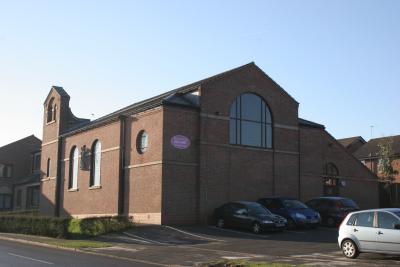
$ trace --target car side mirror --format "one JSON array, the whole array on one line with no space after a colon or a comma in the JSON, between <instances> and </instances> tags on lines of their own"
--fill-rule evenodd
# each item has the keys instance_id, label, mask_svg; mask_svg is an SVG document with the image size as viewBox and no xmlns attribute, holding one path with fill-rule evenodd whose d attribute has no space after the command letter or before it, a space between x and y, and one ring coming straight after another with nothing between
<instances>
[{"instance_id":1,"label":"car side mirror","mask_svg":"<svg viewBox=\"0 0 400 267\"><path fill-rule=\"evenodd\" d=\"M396 224L394 227L395 229L400 230L400 224Z\"/></svg>"}]
</instances>

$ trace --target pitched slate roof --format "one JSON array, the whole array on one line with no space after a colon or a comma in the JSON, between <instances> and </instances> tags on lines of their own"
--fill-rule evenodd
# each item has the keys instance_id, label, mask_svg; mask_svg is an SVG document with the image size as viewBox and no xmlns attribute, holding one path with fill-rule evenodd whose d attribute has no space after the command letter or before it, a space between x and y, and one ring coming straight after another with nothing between
<instances>
[{"instance_id":1,"label":"pitched slate roof","mask_svg":"<svg viewBox=\"0 0 400 267\"><path fill-rule=\"evenodd\" d=\"M378 144L379 144L386 141L392 141L392 149L394 154L396 155L400 155L400 135L396 135L398 136L392 136L379 138L375 138L370 140L356 151L353 155L359 159L363 159L371 157L377 157L378 155L379 147L378 149Z\"/></svg>"},{"instance_id":2,"label":"pitched slate roof","mask_svg":"<svg viewBox=\"0 0 400 267\"><path fill-rule=\"evenodd\" d=\"M28 136L19 140L13 142L5 145L1 147L0 146L0 150L7 149L9 147L11 147L16 144L22 142L28 141L33 142L37 142L37 143L41 142L41 140L33 135L29 135L31 136Z\"/></svg>"},{"instance_id":3,"label":"pitched slate roof","mask_svg":"<svg viewBox=\"0 0 400 267\"><path fill-rule=\"evenodd\" d=\"M364 143L366 143L366 141L360 136L354 136L356 137L352 137L339 139L337 141L343 145L343 146L347 148L349 146L358 140L359 140Z\"/></svg>"},{"instance_id":4,"label":"pitched slate roof","mask_svg":"<svg viewBox=\"0 0 400 267\"><path fill-rule=\"evenodd\" d=\"M302 126L308 127L311 128L325 129L325 126L321 124L316 123L311 121L300 118L298 118L299 125Z\"/></svg>"},{"instance_id":5,"label":"pitched slate roof","mask_svg":"<svg viewBox=\"0 0 400 267\"><path fill-rule=\"evenodd\" d=\"M249 63L244 65L221 73L198 81L175 89L145 100L133 104L97 119L91 122L83 122L78 126L71 128L61 135L66 136L93 128L111 121L115 121L121 116L133 114L153 108L162 105L178 105L193 108L199 108L199 100L196 96L185 94L197 90L201 85L224 76L246 68L250 66L257 67L253 61Z\"/></svg>"}]
</instances>

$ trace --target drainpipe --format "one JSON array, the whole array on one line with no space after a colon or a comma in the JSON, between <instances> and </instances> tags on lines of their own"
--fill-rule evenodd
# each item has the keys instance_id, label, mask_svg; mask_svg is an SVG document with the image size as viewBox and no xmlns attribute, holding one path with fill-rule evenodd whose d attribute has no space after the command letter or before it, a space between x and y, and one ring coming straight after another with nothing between
<instances>
[{"instance_id":1,"label":"drainpipe","mask_svg":"<svg viewBox=\"0 0 400 267\"><path fill-rule=\"evenodd\" d=\"M300 151L301 147L300 141L301 141L300 127L298 127L298 199L301 200L301 155Z\"/></svg>"},{"instance_id":2,"label":"drainpipe","mask_svg":"<svg viewBox=\"0 0 400 267\"><path fill-rule=\"evenodd\" d=\"M55 202L55 214L53 214L57 217L60 217L61 197L61 185L62 181L61 176L61 168L62 146L63 138L59 136L58 141L57 161L56 179L56 183Z\"/></svg>"},{"instance_id":3,"label":"drainpipe","mask_svg":"<svg viewBox=\"0 0 400 267\"><path fill-rule=\"evenodd\" d=\"M125 187L125 152L126 134L125 136L126 117L122 115L120 117L119 115L120 125L120 142L119 169L119 181L118 202L118 215L120 216L124 215Z\"/></svg>"}]
</instances>

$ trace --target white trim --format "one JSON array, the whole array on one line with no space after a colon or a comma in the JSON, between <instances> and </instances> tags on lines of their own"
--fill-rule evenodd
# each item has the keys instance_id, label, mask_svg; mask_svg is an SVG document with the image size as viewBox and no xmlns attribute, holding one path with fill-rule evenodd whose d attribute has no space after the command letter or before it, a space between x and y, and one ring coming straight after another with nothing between
<instances>
[{"instance_id":1,"label":"white trim","mask_svg":"<svg viewBox=\"0 0 400 267\"><path fill-rule=\"evenodd\" d=\"M214 119L228 121L230 120L230 117L226 116L212 114L206 113L200 113L201 118L202 117ZM278 128L293 130L294 130L298 131L300 129L296 126L287 125L283 124L273 123L272 126Z\"/></svg>"},{"instance_id":2,"label":"white trim","mask_svg":"<svg viewBox=\"0 0 400 267\"><path fill-rule=\"evenodd\" d=\"M76 219L92 218L103 217L111 217L118 216L118 214L116 213L113 213L109 214L82 214L72 215L71 217L75 218Z\"/></svg>"},{"instance_id":3,"label":"white trim","mask_svg":"<svg viewBox=\"0 0 400 267\"><path fill-rule=\"evenodd\" d=\"M102 153L110 152L115 150L119 150L121 148L118 146L116 147L109 148L107 149L101 150Z\"/></svg>"},{"instance_id":4,"label":"white trim","mask_svg":"<svg viewBox=\"0 0 400 267\"><path fill-rule=\"evenodd\" d=\"M286 125L282 124L273 124L274 127L277 128L292 130L298 131L299 129L299 127L295 126Z\"/></svg>"},{"instance_id":5,"label":"white trim","mask_svg":"<svg viewBox=\"0 0 400 267\"><path fill-rule=\"evenodd\" d=\"M198 163L181 162L175 161L152 161L154 162L150 162L141 164L137 164L126 166L125 165L125 169L130 169L143 167L157 165L173 165L190 166L197 167L198 165Z\"/></svg>"},{"instance_id":6,"label":"white trim","mask_svg":"<svg viewBox=\"0 0 400 267\"><path fill-rule=\"evenodd\" d=\"M273 152L287 154L299 155L300 153L296 151L295 151L275 150L266 148L251 147L238 145L222 144L206 142L203 141L199 143L202 145L205 145L221 147L226 148L241 149L252 150L268 152L272 153Z\"/></svg>"},{"instance_id":7,"label":"white trim","mask_svg":"<svg viewBox=\"0 0 400 267\"><path fill-rule=\"evenodd\" d=\"M55 143L59 142L58 141L58 139L52 141L50 141L46 143L44 143L43 142L42 147Z\"/></svg>"},{"instance_id":8,"label":"white trim","mask_svg":"<svg viewBox=\"0 0 400 267\"><path fill-rule=\"evenodd\" d=\"M101 153L105 153L115 151L113 150L118 150L120 149L119 145L118 147L114 147L107 149L102 150ZM66 162L70 160L70 158L67 158L60 160ZM79 158L81 158L81 156L79 153Z\"/></svg>"}]
</instances>

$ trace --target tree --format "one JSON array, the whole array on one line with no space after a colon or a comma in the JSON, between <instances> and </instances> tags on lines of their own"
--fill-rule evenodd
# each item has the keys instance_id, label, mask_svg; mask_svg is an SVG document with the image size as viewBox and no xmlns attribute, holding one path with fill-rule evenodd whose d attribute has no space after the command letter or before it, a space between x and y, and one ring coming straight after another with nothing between
<instances>
[{"instance_id":1,"label":"tree","mask_svg":"<svg viewBox=\"0 0 400 267\"><path fill-rule=\"evenodd\" d=\"M392 148L393 140L390 138L386 138L378 144L378 157L379 155L378 162L378 175L385 186L385 188L389 196L390 202L392 202L391 185L394 180L395 180L395 176L398 172L393 169L392 160L393 162L393 156L394 156Z\"/></svg>"}]
</instances>

